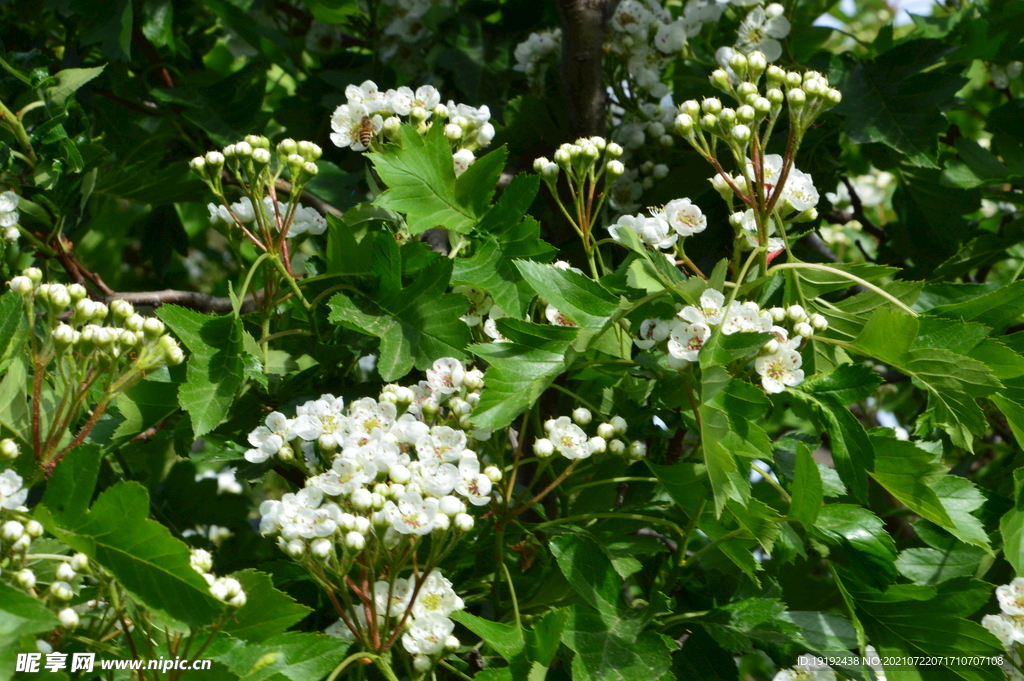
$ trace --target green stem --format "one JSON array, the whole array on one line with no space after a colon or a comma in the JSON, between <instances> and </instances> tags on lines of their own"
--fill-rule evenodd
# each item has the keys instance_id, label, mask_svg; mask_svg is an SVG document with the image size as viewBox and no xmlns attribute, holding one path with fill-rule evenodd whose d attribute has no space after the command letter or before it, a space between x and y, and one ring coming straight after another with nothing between
<instances>
[{"instance_id":1,"label":"green stem","mask_svg":"<svg viewBox=\"0 0 1024 681\"><path fill-rule=\"evenodd\" d=\"M327 681L335 681L346 668L354 662L364 658L374 660L376 660L378 656L367 652L357 652L346 657L332 672L327 678Z\"/></svg>"},{"instance_id":2,"label":"green stem","mask_svg":"<svg viewBox=\"0 0 1024 681\"><path fill-rule=\"evenodd\" d=\"M628 476L624 477L615 477L583 483L567 490L565 494L570 495L582 489L607 484L615 484L629 482L658 482L658 478L648 477L635 477Z\"/></svg>"},{"instance_id":3,"label":"green stem","mask_svg":"<svg viewBox=\"0 0 1024 681\"><path fill-rule=\"evenodd\" d=\"M791 502L792 498L790 495L773 476L770 471L752 461L749 466L761 475L765 480L775 488L786 502Z\"/></svg>"},{"instance_id":4,"label":"green stem","mask_svg":"<svg viewBox=\"0 0 1024 681\"><path fill-rule=\"evenodd\" d=\"M849 273L833 267L811 263L783 263L774 266L767 271L769 273L783 269L810 269L828 272L848 279L876 293L889 301L899 308L912 316L917 317L918 313L898 299L880 288L861 278Z\"/></svg>"},{"instance_id":5,"label":"green stem","mask_svg":"<svg viewBox=\"0 0 1024 681\"><path fill-rule=\"evenodd\" d=\"M747 530L741 529L737 529L726 534L698 550L682 562L681 567L685 568L694 563L700 556L728 540L743 534Z\"/></svg>"},{"instance_id":6,"label":"green stem","mask_svg":"<svg viewBox=\"0 0 1024 681\"><path fill-rule=\"evenodd\" d=\"M510 595L512 602L515 621L517 628L521 630L522 628L518 601L511 576L502 556L499 556L499 563L502 569L509 588Z\"/></svg>"}]
</instances>

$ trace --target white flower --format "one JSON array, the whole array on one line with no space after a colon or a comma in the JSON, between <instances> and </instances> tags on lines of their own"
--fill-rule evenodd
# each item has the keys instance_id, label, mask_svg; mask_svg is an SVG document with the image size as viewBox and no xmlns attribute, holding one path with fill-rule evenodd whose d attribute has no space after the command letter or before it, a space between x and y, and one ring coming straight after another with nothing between
<instances>
[{"instance_id":1,"label":"white flower","mask_svg":"<svg viewBox=\"0 0 1024 681\"><path fill-rule=\"evenodd\" d=\"M755 369L760 376L763 388L770 393L779 393L784 391L787 386L796 386L804 381L804 371L800 369L802 362L801 354L793 350L781 350L773 354L760 356L755 361Z\"/></svg>"},{"instance_id":2,"label":"white flower","mask_svg":"<svg viewBox=\"0 0 1024 681\"><path fill-rule=\"evenodd\" d=\"M373 128L373 137L378 136L383 128L383 118L378 114L371 115L367 107L360 103L351 103L338 106L331 118L332 131L330 138L335 145L342 148L349 147L354 151L363 151L367 148L360 140L360 132L363 126L363 118L369 118Z\"/></svg>"},{"instance_id":3,"label":"white flower","mask_svg":"<svg viewBox=\"0 0 1024 681\"><path fill-rule=\"evenodd\" d=\"M441 358L434 361L432 368L427 370L426 374L428 384L433 392L443 394L451 394L459 391L465 375L465 370L461 362L454 358Z\"/></svg>"},{"instance_id":4,"label":"white flower","mask_svg":"<svg viewBox=\"0 0 1024 681\"><path fill-rule=\"evenodd\" d=\"M697 361L700 350L711 334L711 330L706 324L700 323L687 324L683 321L679 321L672 327L667 348L670 355L675 358L693 362Z\"/></svg>"},{"instance_id":5,"label":"white flower","mask_svg":"<svg viewBox=\"0 0 1024 681\"><path fill-rule=\"evenodd\" d=\"M252 463L261 463L276 455L291 437L290 428L292 422L279 412L275 411L268 415L265 421L266 425L257 427L248 435L248 441L253 448L246 451L245 458Z\"/></svg>"},{"instance_id":6,"label":"white flower","mask_svg":"<svg viewBox=\"0 0 1024 681\"><path fill-rule=\"evenodd\" d=\"M704 231L707 225L707 220L700 209L687 198L671 200L664 208L664 218L680 237L686 237Z\"/></svg>"},{"instance_id":7,"label":"white flower","mask_svg":"<svg viewBox=\"0 0 1024 681\"><path fill-rule=\"evenodd\" d=\"M789 21L783 15L784 10L783 6L777 3L772 3L766 8L756 7L744 18L739 27L736 49L745 54L757 51L764 53L765 57L769 62L777 60L782 54L782 46L777 40L788 36L791 27Z\"/></svg>"},{"instance_id":8,"label":"white flower","mask_svg":"<svg viewBox=\"0 0 1024 681\"><path fill-rule=\"evenodd\" d=\"M783 670L777 673L772 681L836 681L836 676L834 671L829 667L825 665L816 665L800 664L790 669Z\"/></svg>"},{"instance_id":9,"label":"white flower","mask_svg":"<svg viewBox=\"0 0 1024 681\"><path fill-rule=\"evenodd\" d=\"M801 171L794 167L791 170L786 182L783 196L796 211L803 211L816 206L819 200L819 194L810 175Z\"/></svg>"},{"instance_id":10,"label":"white flower","mask_svg":"<svg viewBox=\"0 0 1024 681\"><path fill-rule=\"evenodd\" d=\"M639 0L622 0L611 20L611 25L614 30L626 32L638 36L646 36L649 26L654 19L653 14Z\"/></svg>"},{"instance_id":11,"label":"white flower","mask_svg":"<svg viewBox=\"0 0 1024 681\"><path fill-rule=\"evenodd\" d=\"M418 107L430 112L440 104L441 98L439 91L433 85L423 85L417 88L412 104L413 108Z\"/></svg>"},{"instance_id":12,"label":"white flower","mask_svg":"<svg viewBox=\"0 0 1024 681\"><path fill-rule=\"evenodd\" d=\"M550 303L545 309L545 316L549 323L554 325L570 327L576 327L576 323L552 305Z\"/></svg>"},{"instance_id":13,"label":"white flower","mask_svg":"<svg viewBox=\"0 0 1024 681\"><path fill-rule=\"evenodd\" d=\"M4 238L9 241L16 241L20 236L20 232L15 226L18 222L20 218L19 214L16 210L19 202L19 196L12 191L4 191L0 196L0 228L5 228Z\"/></svg>"},{"instance_id":14,"label":"white flower","mask_svg":"<svg viewBox=\"0 0 1024 681\"><path fill-rule=\"evenodd\" d=\"M351 84L347 86L345 92L349 105L361 105L365 110L371 114L375 113L380 110L386 108L388 101L386 94L381 93L374 82L367 80L358 86Z\"/></svg>"},{"instance_id":15,"label":"white flower","mask_svg":"<svg viewBox=\"0 0 1024 681\"><path fill-rule=\"evenodd\" d=\"M641 349L648 349L654 346L658 342L665 340L668 336L670 329L669 323L664 320L658 319L647 319L642 322L639 331L639 337L633 341L636 346Z\"/></svg>"},{"instance_id":16,"label":"white flower","mask_svg":"<svg viewBox=\"0 0 1024 681\"><path fill-rule=\"evenodd\" d=\"M687 317L680 313L680 316L692 322L703 321L710 325L716 325L721 323L723 314L723 309L725 302L725 297L722 292L714 289L707 289L701 295L699 299L699 311L704 319L695 319Z\"/></svg>"},{"instance_id":17,"label":"white flower","mask_svg":"<svg viewBox=\"0 0 1024 681\"><path fill-rule=\"evenodd\" d=\"M442 615L432 615L422 618L415 618L407 632L403 634L402 639L403 647L410 653L414 655L434 655L443 651L447 638L454 629L454 622Z\"/></svg>"},{"instance_id":18,"label":"white flower","mask_svg":"<svg viewBox=\"0 0 1024 681\"><path fill-rule=\"evenodd\" d=\"M8 469L0 473L0 508L11 510L16 509L24 504L27 498L28 490L22 488L23 478L12 469Z\"/></svg>"},{"instance_id":19,"label":"white flower","mask_svg":"<svg viewBox=\"0 0 1024 681\"><path fill-rule=\"evenodd\" d=\"M460 461L467 444L466 432L445 426L436 426L430 429L429 433L417 440L416 449L421 461L432 459L438 459L449 462L455 462Z\"/></svg>"},{"instance_id":20,"label":"white flower","mask_svg":"<svg viewBox=\"0 0 1024 681\"><path fill-rule=\"evenodd\" d=\"M567 416L563 416L554 420L548 433L548 437L556 450L568 459L581 459L588 458L591 454L587 444L589 436Z\"/></svg>"},{"instance_id":21,"label":"white flower","mask_svg":"<svg viewBox=\"0 0 1024 681\"><path fill-rule=\"evenodd\" d=\"M472 151L468 149L461 149L453 154L453 163L456 177L461 176L475 160L475 157Z\"/></svg>"},{"instance_id":22,"label":"white flower","mask_svg":"<svg viewBox=\"0 0 1024 681\"><path fill-rule=\"evenodd\" d=\"M374 481L377 475L378 468L374 462L367 460L362 457L346 458L339 456L333 461L332 470L337 476L336 481L338 491L333 494L350 495L356 490ZM333 492L333 489L325 489L325 492Z\"/></svg>"},{"instance_id":23,"label":"white flower","mask_svg":"<svg viewBox=\"0 0 1024 681\"><path fill-rule=\"evenodd\" d=\"M427 577L423 583L411 610L414 618L419 619L439 615L445 617L454 611L464 609L463 601L452 588L451 582L435 569Z\"/></svg>"},{"instance_id":24,"label":"white flower","mask_svg":"<svg viewBox=\"0 0 1024 681\"><path fill-rule=\"evenodd\" d=\"M423 535L428 534L432 531L435 517L438 511L438 500L434 498L428 498L424 500L420 494L413 492L406 492L399 499L397 503L389 502L385 506L384 511L392 527L401 534L412 534Z\"/></svg>"},{"instance_id":25,"label":"white flower","mask_svg":"<svg viewBox=\"0 0 1024 681\"><path fill-rule=\"evenodd\" d=\"M470 301L470 306L465 316L460 318L469 326L476 326L480 324L483 316L487 315L493 305L493 301L486 291L474 286L462 285L453 287L453 292L464 295Z\"/></svg>"},{"instance_id":26,"label":"white flower","mask_svg":"<svg viewBox=\"0 0 1024 681\"><path fill-rule=\"evenodd\" d=\"M395 578L393 586L386 581L378 581L374 586L374 598L377 614L393 617L401 617L409 606L414 586L411 579Z\"/></svg>"},{"instance_id":27,"label":"white flower","mask_svg":"<svg viewBox=\"0 0 1024 681\"><path fill-rule=\"evenodd\" d=\"M1017 640L1017 629L1013 617L1003 614L990 614L982 618L981 624L1000 641L1005 650L1009 650Z\"/></svg>"},{"instance_id":28,"label":"white flower","mask_svg":"<svg viewBox=\"0 0 1024 681\"><path fill-rule=\"evenodd\" d=\"M687 42L687 38L690 25L685 19L681 18L667 24L661 24L658 29L654 39L655 46L662 52L666 54L676 54L680 52Z\"/></svg>"},{"instance_id":29,"label":"white flower","mask_svg":"<svg viewBox=\"0 0 1024 681\"><path fill-rule=\"evenodd\" d=\"M1017 79L1021 74L1023 65L1021 61L1013 61L1008 63L1005 67L994 64L988 64L993 85L1000 89L1004 89L1008 87L1010 82Z\"/></svg>"},{"instance_id":30,"label":"white flower","mask_svg":"<svg viewBox=\"0 0 1024 681\"><path fill-rule=\"evenodd\" d=\"M668 221L659 217L650 217L640 214L634 215L623 215L619 217L615 225L609 226L608 230L613 239L621 241L620 230L625 228L633 230L642 242L656 249L665 249L673 247L678 239L679 234L672 231Z\"/></svg>"},{"instance_id":31,"label":"white flower","mask_svg":"<svg viewBox=\"0 0 1024 681\"><path fill-rule=\"evenodd\" d=\"M1013 580L1008 584L997 587L996 592L997 599L1004 614L1015 616L1024 616L1024 578L1018 577Z\"/></svg>"},{"instance_id":32,"label":"white flower","mask_svg":"<svg viewBox=\"0 0 1024 681\"><path fill-rule=\"evenodd\" d=\"M490 500L490 495L492 487L492 483L488 476L480 472L480 462L476 456L465 456L460 460L458 469L460 477L456 484L455 490L467 498L474 505L479 506L486 505Z\"/></svg>"}]
</instances>

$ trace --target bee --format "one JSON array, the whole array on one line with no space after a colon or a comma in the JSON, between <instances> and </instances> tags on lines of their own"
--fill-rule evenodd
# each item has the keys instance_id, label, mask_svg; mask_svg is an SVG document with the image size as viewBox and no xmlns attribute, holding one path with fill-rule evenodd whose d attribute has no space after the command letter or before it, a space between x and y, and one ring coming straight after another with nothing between
<instances>
[{"instance_id":1,"label":"bee","mask_svg":"<svg viewBox=\"0 0 1024 681\"><path fill-rule=\"evenodd\" d=\"M373 122L369 116L364 116L360 119L357 135L358 140L362 146L368 148L370 145L376 133L376 130Z\"/></svg>"}]
</instances>

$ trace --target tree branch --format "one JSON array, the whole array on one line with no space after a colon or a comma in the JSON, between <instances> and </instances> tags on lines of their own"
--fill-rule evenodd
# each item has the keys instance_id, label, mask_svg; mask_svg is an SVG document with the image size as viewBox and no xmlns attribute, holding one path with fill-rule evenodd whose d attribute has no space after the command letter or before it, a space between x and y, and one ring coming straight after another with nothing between
<instances>
[{"instance_id":1,"label":"tree branch","mask_svg":"<svg viewBox=\"0 0 1024 681\"><path fill-rule=\"evenodd\" d=\"M119 292L108 295L104 302L108 304L114 300L126 300L134 305L156 307L167 304L174 304L206 313L225 313L233 311L232 300L228 297L218 297L197 292L167 289L160 291L134 292ZM246 296L242 303L241 312L246 313L256 309L256 298L251 294Z\"/></svg>"},{"instance_id":2,"label":"tree branch","mask_svg":"<svg viewBox=\"0 0 1024 681\"><path fill-rule=\"evenodd\" d=\"M557 0L562 32L561 74L568 107L568 130L570 139L582 136L603 135L606 127L606 92L603 67L604 47L607 24L621 0Z\"/></svg>"}]
</instances>

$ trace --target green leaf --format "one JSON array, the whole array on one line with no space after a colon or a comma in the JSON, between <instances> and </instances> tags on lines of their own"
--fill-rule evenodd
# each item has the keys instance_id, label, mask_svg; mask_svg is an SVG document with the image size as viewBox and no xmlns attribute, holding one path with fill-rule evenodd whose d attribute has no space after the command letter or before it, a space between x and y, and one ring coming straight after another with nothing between
<instances>
[{"instance_id":1,"label":"green leaf","mask_svg":"<svg viewBox=\"0 0 1024 681\"><path fill-rule=\"evenodd\" d=\"M796 276L800 277L800 286L804 296L808 299L814 299L827 293L847 289L856 284L847 277L822 270L810 269L790 270ZM871 282L890 276L897 272L897 268L866 263L830 263L829 267L845 272Z\"/></svg>"},{"instance_id":2,"label":"green leaf","mask_svg":"<svg viewBox=\"0 0 1024 681\"><path fill-rule=\"evenodd\" d=\"M217 427L226 417L243 382L244 370L242 325L240 320L230 315L211 317L174 305L160 307L157 314L190 351L187 367L186 382L179 387L178 401L191 417L194 435L197 439Z\"/></svg>"},{"instance_id":3,"label":"green leaf","mask_svg":"<svg viewBox=\"0 0 1024 681\"><path fill-rule=\"evenodd\" d=\"M80 32L81 45L101 43L104 56L108 59L127 62L131 57L131 41L133 12L130 0L115 0L110 2L96 3L86 0L74 0L70 4L70 9L84 19Z\"/></svg>"},{"instance_id":4,"label":"green leaf","mask_svg":"<svg viewBox=\"0 0 1024 681\"><path fill-rule=\"evenodd\" d=\"M329 320L380 338L380 355L377 365L380 375L388 382L402 377L414 367L426 371L438 357L466 358L465 348L470 340L470 329L460 318L466 311L469 303L464 296L446 293L452 270L452 261L444 257L423 268L410 286L390 293L382 292L373 296L338 293L331 298Z\"/></svg>"},{"instance_id":5,"label":"green leaf","mask_svg":"<svg viewBox=\"0 0 1024 681\"><path fill-rule=\"evenodd\" d=\"M560 374L565 370L568 362L575 354L571 347L580 330L575 328L536 324L505 317L497 320L498 330L511 341L471 345L470 350L490 364L485 374L485 387L471 417L472 423L478 427L496 430L504 427L534 403Z\"/></svg>"},{"instance_id":6,"label":"green leaf","mask_svg":"<svg viewBox=\"0 0 1024 681\"><path fill-rule=\"evenodd\" d=\"M798 519L806 526L812 526L817 518L823 502L823 494L822 483L817 464L814 460L809 449L801 442L797 448L797 457L791 496L790 509L790 515Z\"/></svg>"},{"instance_id":7,"label":"green leaf","mask_svg":"<svg viewBox=\"0 0 1024 681\"><path fill-rule=\"evenodd\" d=\"M213 650L213 659L224 664L243 681L306 681L325 678L344 658L351 644L337 638L321 634L293 632L286 632L254 644L249 644L233 639L227 639L228 644L220 643L226 650Z\"/></svg>"},{"instance_id":8,"label":"green leaf","mask_svg":"<svg viewBox=\"0 0 1024 681\"><path fill-rule=\"evenodd\" d=\"M573 681L647 681L660 678L669 668L671 660L666 644L656 633L642 631L647 621L642 612L620 612L618 607L621 583L611 562L594 541L580 536L562 535L551 540L551 549L561 570L576 592L589 605L576 605L568 608L568 617L561 641L576 653L572 663Z\"/></svg>"},{"instance_id":9,"label":"green leaf","mask_svg":"<svg viewBox=\"0 0 1024 681\"><path fill-rule=\"evenodd\" d=\"M5 359L9 349L13 349L12 343L16 338L17 329L21 326L23 315L23 303L21 297L11 291L6 291L0 298L0 360Z\"/></svg>"},{"instance_id":10,"label":"green leaf","mask_svg":"<svg viewBox=\"0 0 1024 681\"><path fill-rule=\"evenodd\" d=\"M920 166L935 167L938 134L946 130L947 124L941 112L966 81L959 75L959 69L942 68L921 72L952 50L941 40L920 39L908 41L869 62L854 64L834 58L833 71L840 70L841 78L832 80L843 93L843 102L834 111L846 117L845 130L853 141L861 143L880 142L907 156L912 163Z\"/></svg>"},{"instance_id":11,"label":"green leaf","mask_svg":"<svg viewBox=\"0 0 1024 681\"><path fill-rule=\"evenodd\" d=\"M288 595L274 588L270 576L253 569L247 569L232 575L241 585L247 596L247 602L220 630L234 637L250 642L258 642L284 631L304 618L312 609L298 603Z\"/></svg>"},{"instance_id":12,"label":"green leaf","mask_svg":"<svg viewBox=\"0 0 1024 681\"><path fill-rule=\"evenodd\" d=\"M58 523L73 523L88 512L89 504L95 490L101 459L101 448L97 445L89 444L72 449L55 468L55 472L47 484L42 504Z\"/></svg>"},{"instance_id":13,"label":"green leaf","mask_svg":"<svg viewBox=\"0 0 1024 681\"><path fill-rule=\"evenodd\" d=\"M712 335L708 341L701 349L699 353L699 360L701 368L706 368L714 366L725 366L736 360L747 357L756 352L773 337L767 333L737 333L728 335L720 332Z\"/></svg>"},{"instance_id":14,"label":"green leaf","mask_svg":"<svg viewBox=\"0 0 1024 681\"><path fill-rule=\"evenodd\" d=\"M526 260L519 260L514 263L525 279L534 290L584 330L597 334L604 330L619 307L619 301L599 284L588 277L570 270Z\"/></svg>"},{"instance_id":15,"label":"green leaf","mask_svg":"<svg viewBox=\"0 0 1024 681\"><path fill-rule=\"evenodd\" d=\"M178 383L147 381L138 383L117 397L115 405L124 419L111 437L115 440L135 435L157 424L178 409Z\"/></svg>"},{"instance_id":16,"label":"green leaf","mask_svg":"<svg viewBox=\"0 0 1024 681\"><path fill-rule=\"evenodd\" d=\"M987 294L964 302L938 306L929 311L934 315L954 319L977 322L989 327L998 332L1013 322L1024 313L1024 281L1017 281Z\"/></svg>"},{"instance_id":17,"label":"green leaf","mask_svg":"<svg viewBox=\"0 0 1024 681\"><path fill-rule=\"evenodd\" d=\"M483 214L476 212L480 205L467 205L465 196L456 192L456 180L450 144L443 134L443 126L434 126L424 138L410 125L403 125L401 131L401 145L388 146L386 151L367 154L379 176L388 188L374 201L375 205L405 214L410 232L415 235L434 227L442 227L459 233L468 234Z\"/></svg>"},{"instance_id":18,"label":"green leaf","mask_svg":"<svg viewBox=\"0 0 1024 681\"><path fill-rule=\"evenodd\" d=\"M0 679L10 679L14 677L22 637L30 636L52 631L60 625L57 619L49 609L38 599L5 583L0 580Z\"/></svg>"},{"instance_id":19,"label":"green leaf","mask_svg":"<svg viewBox=\"0 0 1024 681\"><path fill-rule=\"evenodd\" d=\"M45 88L43 95L46 100L62 110L66 105L67 100L80 88L85 84L100 75L104 69L105 65L97 67L89 68L74 68L61 70L52 77L56 82Z\"/></svg>"},{"instance_id":20,"label":"green leaf","mask_svg":"<svg viewBox=\"0 0 1024 681\"><path fill-rule=\"evenodd\" d=\"M456 260L452 278L453 284L467 284L481 288L490 293L495 303L507 313L521 319L529 303L535 295L512 261L519 259L547 261L556 250L540 238L540 225L532 218L524 217L536 193L539 180L536 175L518 175L511 182L495 205L478 224L479 239L474 239L477 248L471 257Z\"/></svg>"},{"instance_id":21,"label":"green leaf","mask_svg":"<svg viewBox=\"0 0 1024 681\"><path fill-rule=\"evenodd\" d=\"M809 378L801 385L801 389L805 392L811 393L820 398L827 396L844 406L861 401L873 395L882 382L882 378L866 365L845 363L840 365L830 372L814 375Z\"/></svg>"},{"instance_id":22,"label":"green leaf","mask_svg":"<svg viewBox=\"0 0 1024 681\"><path fill-rule=\"evenodd\" d=\"M456 199L460 204L465 205L475 216L484 216L488 211L491 199L506 164L508 153L506 148L502 146L488 153L471 164L456 180Z\"/></svg>"},{"instance_id":23,"label":"green leaf","mask_svg":"<svg viewBox=\"0 0 1024 681\"><path fill-rule=\"evenodd\" d=\"M645 459L648 466L659 481L666 489L673 501L689 515L694 515L706 497L706 482L707 478L706 467L700 464L684 463L667 466L655 464Z\"/></svg>"},{"instance_id":24,"label":"green leaf","mask_svg":"<svg viewBox=\"0 0 1024 681\"><path fill-rule=\"evenodd\" d=\"M953 523L932 487L937 482L946 474L947 469L933 454L908 441L897 440L890 430L878 428L868 433L875 453L874 467L870 475L895 497L918 515L944 527L952 527Z\"/></svg>"},{"instance_id":25,"label":"green leaf","mask_svg":"<svg viewBox=\"0 0 1024 681\"><path fill-rule=\"evenodd\" d=\"M973 576L985 554L980 548L959 543L945 550L923 547L908 548L901 552L895 563L899 573L918 584L937 584L952 578Z\"/></svg>"},{"instance_id":26,"label":"green leaf","mask_svg":"<svg viewBox=\"0 0 1024 681\"><path fill-rule=\"evenodd\" d=\"M190 551L184 543L174 538L164 526L148 518L150 510L149 495L143 486L135 482L121 482L103 492L88 512L79 512L81 493L76 491L73 504L55 512L44 504L37 507L36 515L46 528L67 545L89 556L111 573L132 596L151 610L188 624L201 626L209 624L220 615L224 605L210 595L207 583L190 565ZM63 475L74 475L77 467L68 466L66 474L62 465L56 468L54 480ZM81 490L71 482L61 482L61 489Z\"/></svg>"},{"instance_id":27,"label":"green leaf","mask_svg":"<svg viewBox=\"0 0 1024 681\"><path fill-rule=\"evenodd\" d=\"M989 538L980 520L972 514L983 506L986 500L981 491L968 479L950 474L933 484L932 488L952 522L952 526L945 527L948 531L965 543L974 545L991 553Z\"/></svg>"},{"instance_id":28,"label":"green leaf","mask_svg":"<svg viewBox=\"0 0 1024 681\"><path fill-rule=\"evenodd\" d=\"M855 601L858 616L870 640L882 658L911 656L932 657L936 660L894 666L884 665L887 676L914 681L937 678L962 679L969 681L998 681L1005 677L997 665L960 665L957 658L962 655L1002 655L1002 649L995 637L979 624L967 619L990 599L991 587L983 582L961 578L949 580L935 586L915 585L893 585L882 591L868 587L840 571L841 580Z\"/></svg>"},{"instance_id":29,"label":"green leaf","mask_svg":"<svg viewBox=\"0 0 1024 681\"><path fill-rule=\"evenodd\" d=\"M464 625L503 657L519 673L525 674L528 666L524 653L526 644L523 630L515 625L493 622L470 614L464 611L457 611L450 614L451 619Z\"/></svg>"},{"instance_id":30,"label":"green leaf","mask_svg":"<svg viewBox=\"0 0 1024 681\"><path fill-rule=\"evenodd\" d=\"M1007 560L1014 569L1017 576L1024 576L1024 497L1021 492L1024 487L1024 468L1019 468L1013 471L1015 494L1015 506L1006 512L1000 520L1000 532L1003 543L1003 551Z\"/></svg>"},{"instance_id":31,"label":"green leaf","mask_svg":"<svg viewBox=\"0 0 1024 681\"><path fill-rule=\"evenodd\" d=\"M860 553L873 569L883 573L893 573L892 564L897 555L895 544L891 536L885 531L883 521L867 509L855 505L834 503L822 506L814 527L828 540L834 543L840 543Z\"/></svg>"}]
</instances>

